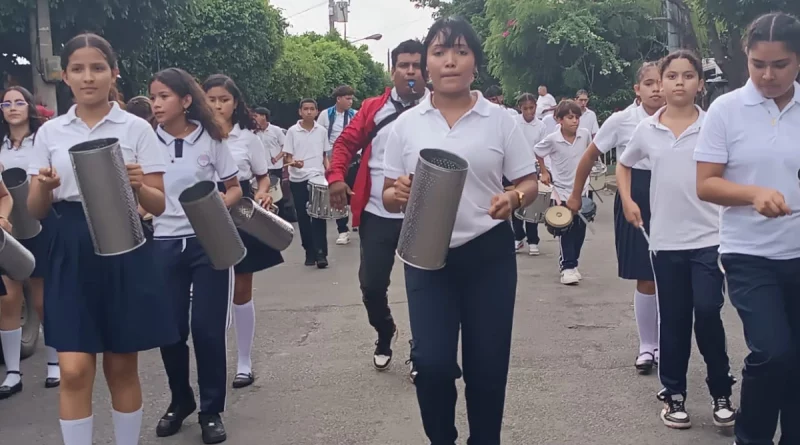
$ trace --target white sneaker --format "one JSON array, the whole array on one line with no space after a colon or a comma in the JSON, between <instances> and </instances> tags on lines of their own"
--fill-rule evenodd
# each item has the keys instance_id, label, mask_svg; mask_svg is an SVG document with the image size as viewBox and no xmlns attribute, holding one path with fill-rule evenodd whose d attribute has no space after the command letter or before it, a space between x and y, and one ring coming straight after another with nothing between
<instances>
[{"instance_id":1,"label":"white sneaker","mask_svg":"<svg viewBox=\"0 0 800 445\"><path fill-rule=\"evenodd\" d=\"M515 251L519 254L522 250L524 246L524 241L520 240L515 242Z\"/></svg>"},{"instance_id":2,"label":"white sneaker","mask_svg":"<svg viewBox=\"0 0 800 445\"><path fill-rule=\"evenodd\" d=\"M574 269L573 269L576 276L577 276L578 280L582 280L582 276L578 269L576 268Z\"/></svg>"},{"instance_id":3,"label":"white sneaker","mask_svg":"<svg viewBox=\"0 0 800 445\"><path fill-rule=\"evenodd\" d=\"M570 285L578 284L580 280L577 274L575 269L566 269L561 272L561 276L560 280L561 284Z\"/></svg>"},{"instance_id":4,"label":"white sneaker","mask_svg":"<svg viewBox=\"0 0 800 445\"><path fill-rule=\"evenodd\" d=\"M336 241L337 246L338 245L346 245L350 243L350 235L349 231L344 233L340 233Z\"/></svg>"},{"instance_id":5,"label":"white sneaker","mask_svg":"<svg viewBox=\"0 0 800 445\"><path fill-rule=\"evenodd\" d=\"M540 251L538 247L538 245L530 244L529 247L529 252L528 252L530 256L538 256L540 255Z\"/></svg>"}]
</instances>

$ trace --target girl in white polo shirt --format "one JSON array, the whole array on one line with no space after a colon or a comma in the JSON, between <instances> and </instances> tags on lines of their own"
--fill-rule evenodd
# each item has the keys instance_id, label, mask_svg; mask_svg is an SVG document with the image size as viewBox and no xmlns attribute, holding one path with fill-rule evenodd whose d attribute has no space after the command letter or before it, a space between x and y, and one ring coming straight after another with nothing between
<instances>
[{"instance_id":1,"label":"girl in white polo shirt","mask_svg":"<svg viewBox=\"0 0 800 445\"><path fill-rule=\"evenodd\" d=\"M661 62L659 68L666 106L640 123L619 160L617 175L619 192L627 220L637 228L644 226L641 211L631 196L631 167L646 159L652 166L650 201L652 213L650 240L651 257L657 286L660 321L660 353L659 376L663 387L657 397L665 403L660 419L669 427L681 429L691 427L691 421L685 407L687 392L687 374L690 355L693 323L698 346L708 368L707 382L713 402L713 421L716 426L732 426L736 417L730 402L732 379L726 350L726 338L720 314L723 303L723 276L717 265L719 238L719 206L703 202L697 197L693 154L705 114L693 101L703 88L701 61L691 51L679 50L668 55Z\"/></svg>"},{"instance_id":2,"label":"girl in white polo shirt","mask_svg":"<svg viewBox=\"0 0 800 445\"><path fill-rule=\"evenodd\" d=\"M42 123L39 116L31 93L23 87L12 86L0 95L0 171L9 172L13 169L22 176L26 175L33 149L33 142L36 132ZM0 338L6 370L6 376L0 387L0 399L8 398L22 390L22 378L20 372L20 353L22 340L21 315L24 296L23 283L3 276L0 286ZM36 261L36 266L29 280L32 301L40 321L44 316L43 311L44 273L46 269L51 237L51 226L53 217L52 213L42 223L42 229L36 237L18 241L32 252ZM60 383L57 353L54 348L47 346L47 376L45 382L45 388L56 388ZM25 200L21 202L14 202L14 206L27 206Z\"/></svg>"},{"instance_id":3,"label":"girl in white polo shirt","mask_svg":"<svg viewBox=\"0 0 800 445\"><path fill-rule=\"evenodd\" d=\"M647 242L640 231L625 219L618 191L614 201L615 243L618 262L618 276L623 279L636 281L634 296L634 310L640 341L635 366L640 374L648 375L658 362L658 315L655 285ZM616 149L617 160L623 154L637 125L664 105L660 84L661 78L656 62L645 62L637 72L637 84L633 87L638 100L626 109L613 114L605 121L581 159L577 169L575 184L566 205L574 212L579 212L581 205L581 197L592 168L600 156ZM650 161L642 160L631 168L631 197L640 209L645 230L650 233Z\"/></svg>"},{"instance_id":4,"label":"girl in white polo shirt","mask_svg":"<svg viewBox=\"0 0 800 445\"><path fill-rule=\"evenodd\" d=\"M461 18L444 18L433 24L424 42L421 69L433 82L435 93L396 120L386 144L384 202L386 210L397 213L407 201L413 174L421 149L433 147L454 152L469 162L469 169L457 215L446 266L436 271L421 270L405 264L405 277L412 337L411 359L418 372L415 383L424 429L433 444L452 444L456 442L455 409L457 394L455 380L462 375L457 360L459 336L461 330L463 367L471 443L488 444L500 443L516 290L517 272L511 225L507 222L513 210L530 203L537 195L537 178L529 144L509 113L469 89L476 71L483 61L481 42L472 27ZM513 190L503 191L502 180L505 175L514 185Z\"/></svg>"},{"instance_id":5,"label":"girl in white polo shirt","mask_svg":"<svg viewBox=\"0 0 800 445\"><path fill-rule=\"evenodd\" d=\"M522 93L517 100L517 106L520 112L515 117L520 128L525 136L531 150L531 156L535 159L532 148L546 136L546 130L545 126L536 116L537 99L532 93ZM512 224L514 229L516 241L515 247L518 252L522 250L526 237L528 244L528 253L532 256L538 256L540 253L538 245L540 241L538 230L538 224L523 221L517 218L512 216ZM549 157L545 161L549 167Z\"/></svg>"},{"instance_id":6,"label":"girl in white polo shirt","mask_svg":"<svg viewBox=\"0 0 800 445\"><path fill-rule=\"evenodd\" d=\"M720 253L729 296L740 316L750 354L745 358L740 403L735 429L736 445L772 445L779 416L782 435L780 445L800 444L800 427L797 422L800 393L800 206L800 145L800 85L796 80L800 71L800 20L788 14L772 13L757 18L749 27L745 35L745 49L748 59L749 79L745 86L718 98L710 107L694 154L697 165L697 193L701 199L721 205Z\"/></svg>"},{"instance_id":7,"label":"girl in white polo shirt","mask_svg":"<svg viewBox=\"0 0 800 445\"><path fill-rule=\"evenodd\" d=\"M75 105L65 114L47 122L37 132L27 172L32 175L27 208L33 216L45 220L52 210L56 213L45 274L45 341L58 351L61 371L60 404L61 429L65 445L91 445L93 428L92 397L98 354L103 353L103 370L111 395L116 444L137 445L142 421L142 397L138 374L138 352L172 343L178 339L176 326L170 322L170 306L163 296L163 274L153 263L153 243L148 242L134 251L122 255L101 257L95 254L68 150L76 144L96 139L117 138L126 159L129 178L141 206L152 215L160 215L165 207L162 176L165 169L165 158L151 127L147 122L122 110L116 102L108 103L109 92L118 75L115 56L107 41L95 34L82 34L65 43L61 56L63 76L73 95Z\"/></svg>"},{"instance_id":8,"label":"girl in white polo shirt","mask_svg":"<svg viewBox=\"0 0 800 445\"><path fill-rule=\"evenodd\" d=\"M269 194L270 182L267 155L262 142L254 132L257 126L252 114L244 102L243 95L232 79L222 74L217 74L209 77L203 84L203 88L223 130L229 134L226 143L239 169L238 179L244 196L251 198L268 210L273 200ZM247 249L247 256L233 268L236 273L233 311L236 333L238 357L237 371L232 384L235 389L249 386L255 381L252 367L251 354L255 331L255 309L252 301L253 281L253 273L267 269L283 262L283 258L280 252L264 244L245 232L238 231ZM251 183L254 177L257 181L257 190L253 191ZM224 192L224 184L220 184L220 190Z\"/></svg>"},{"instance_id":9,"label":"girl in white polo shirt","mask_svg":"<svg viewBox=\"0 0 800 445\"><path fill-rule=\"evenodd\" d=\"M176 68L169 68L156 74L149 87L154 113L158 122L157 135L168 158L165 176L166 211L154 219L154 242L157 252L156 261L167 275L163 297L172 301L174 309L174 324L179 328L180 340L160 350L168 377L172 400L155 431L160 438L176 434L184 421L197 407L190 381L189 349L187 342L190 330L194 344L200 400L199 419L204 443L219 443L227 438L221 417L226 401L226 337L234 286L234 269L220 270L213 269L207 255L197 239L179 201L179 196L184 190L200 181L224 182L223 201L230 207L242 197L242 191L237 177L239 169L224 141L225 134L219 126L200 86L187 72Z\"/></svg>"}]
</instances>

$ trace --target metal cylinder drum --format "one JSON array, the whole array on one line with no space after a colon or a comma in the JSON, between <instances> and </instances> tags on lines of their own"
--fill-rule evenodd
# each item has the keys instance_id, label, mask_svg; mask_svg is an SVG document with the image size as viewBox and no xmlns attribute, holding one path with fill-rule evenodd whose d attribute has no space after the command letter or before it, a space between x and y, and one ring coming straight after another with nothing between
<instances>
[{"instance_id":1,"label":"metal cylinder drum","mask_svg":"<svg viewBox=\"0 0 800 445\"><path fill-rule=\"evenodd\" d=\"M40 221L29 214L27 207L27 199L29 191L29 176L25 170L21 168L12 168L2 172L2 178L14 202L12 210L9 216L9 220L12 225L12 236L19 240L25 240L30 239L36 236L41 232L42 228Z\"/></svg>"},{"instance_id":2,"label":"metal cylinder drum","mask_svg":"<svg viewBox=\"0 0 800 445\"><path fill-rule=\"evenodd\" d=\"M214 269L225 270L236 265L245 258L247 251L228 210L225 205L219 193L216 182L211 181L201 181L183 191L179 197L179 201L195 233L198 240L208 256Z\"/></svg>"},{"instance_id":3,"label":"metal cylinder drum","mask_svg":"<svg viewBox=\"0 0 800 445\"><path fill-rule=\"evenodd\" d=\"M110 256L123 254L135 250L146 242L138 209L138 204L129 179L123 154L118 140L113 138L86 141L76 145L69 149L70 156L94 247L95 253L101 256Z\"/></svg>"},{"instance_id":4,"label":"metal cylinder drum","mask_svg":"<svg viewBox=\"0 0 800 445\"><path fill-rule=\"evenodd\" d=\"M410 195L406 208L397 249L397 256L405 263L413 267L426 270L438 270L445 266L450 243L460 201L467 176L469 165L466 160L450 152L438 149L422 149L414 173Z\"/></svg>"},{"instance_id":5,"label":"metal cylinder drum","mask_svg":"<svg viewBox=\"0 0 800 445\"><path fill-rule=\"evenodd\" d=\"M9 234L4 230L0 229L0 272L15 281L23 281L29 278L33 272L35 267L35 260L33 254Z\"/></svg>"},{"instance_id":6,"label":"metal cylinder drum","mask_svg":"<svg viewBox=\"0 0 800 445\"><path fill-rule=\"evenodd\" d=\"M238 203L231 207L230 212L233 221L237 228L257 239L268 246L279 251L283 251L291 244L294 234L294 229L292 225L275 214L264 209L250 198L244 197Z\"/></svg>"}]
</instances>

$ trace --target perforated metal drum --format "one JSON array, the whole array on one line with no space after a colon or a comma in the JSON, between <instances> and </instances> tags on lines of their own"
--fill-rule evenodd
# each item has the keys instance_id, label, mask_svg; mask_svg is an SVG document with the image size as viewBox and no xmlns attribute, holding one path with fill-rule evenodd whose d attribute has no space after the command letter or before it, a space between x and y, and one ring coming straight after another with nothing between
<instances>
[{"instance_id":1,"label":"perforated metal drum","mask_svg":"<svg viewBox=\"0 0 800 445\"><path fill-rule=\"evenodd\" d=\"M274 176L270 175L270 186L269 193L272 198L272 202L275 203L279 202L283 197L282 187L281 180L278 176Z\"/></svg>"},{"instance_id":2,"label":"perforated metal drum","mask_svg":"<svg viewBox=\"0 0 800 445\"><path fill-rule=\"evenodd\" d=\"M595 202L590 198L586 197L582 197L580 213L589 222L593 221L597 213L597 206Z\"/></svg>"},{"instance_id":3,"label":"perforated metal drum","mask_svg":"<svg viewBox=\"0 0 800 445\"><path fill-rule=\"evenodd\" d=\"M550 206L552 191L552 187L542 184L544 183L539 182L538 187L538 196L533 202L526 207L517 209L514 213L515 217L523 221L533 223L543 223L545 212Z\"/></svg>"},{"instance_id":4,"label":"perforated metal drum","mask_svg":"<svg viewBox=\"0 0 800 445\"><path fill-rule=\"evenodd\" d=\"M592 168L589 180L590 180L590 185L593 190L600 190L605 189L606 185L607 171L607 166L601 162L598 161Z\"/></svg>"},{"instance_id":5,"label":"perforated metal drum","mask_svg":"<svg viewBox=\"0 0 800 445\"><path fill-rule=\"evenodd\" d=\"M330 201L330 197L327 180L322 176L318 176L310 179L308 183L309 195L309 201L307 205L307 213L313 218L330 220L343 218L349 216L349 206L346 206L344 210L338 210L331 206Z\"/></svg>"},{"instance_id":6,"label":"perforated metal drum","mask_svg":"<svg viewBox=\"0 0 800 445\"><path fill-rule=\"evenodd\" d=\"M548 232L555 236L560 236L567 231L572 224L573 220L573 214L567 207L558 205L548 208L545 212L544 220Z\"/></svg>"}]
</instances>

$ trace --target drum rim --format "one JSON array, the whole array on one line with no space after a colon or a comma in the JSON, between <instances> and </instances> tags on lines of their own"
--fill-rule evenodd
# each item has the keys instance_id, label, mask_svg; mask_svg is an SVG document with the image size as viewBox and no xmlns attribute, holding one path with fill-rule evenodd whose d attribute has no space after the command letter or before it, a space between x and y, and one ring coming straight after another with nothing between
<instances>
[{"instance_id":1,"label":"drum rim","mask_svg":"<svg viewBox=\"0 0 800 445\"><path fill-rule=\"evenodd\" d=\"M545 223L553 228L562 229L569 226L572 222L574 218L571 211L566 207L562 205L557 205L549 207L546 211L544 215ZM555 210L560 210L565 212L569 217L567 221L563 225L555 224L548 219L548 214Z\"/></svg>"}]
</instances>

